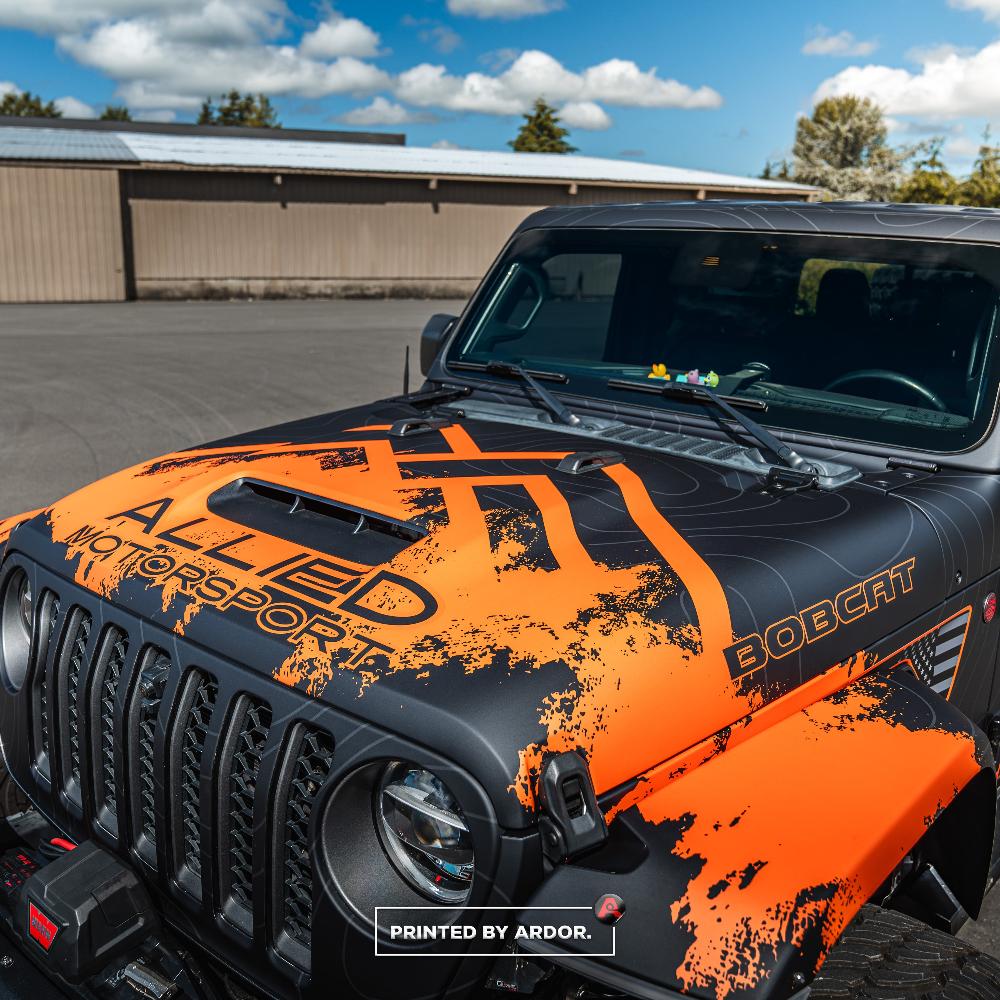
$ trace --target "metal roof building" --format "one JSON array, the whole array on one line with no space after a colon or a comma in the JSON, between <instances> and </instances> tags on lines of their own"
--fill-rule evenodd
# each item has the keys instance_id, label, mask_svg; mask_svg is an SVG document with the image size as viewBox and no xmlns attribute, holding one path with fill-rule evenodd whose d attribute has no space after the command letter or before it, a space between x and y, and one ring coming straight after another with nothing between
<instances>
[{"instance_id":1,"label":"metal roof building","mask_svg":"<svg viewBox=\"0 0 1000 1000\"><path fill-rule=\"evenodd\" d=\"M652 164L589 157L409 147L399 135L220 129L190 126L0 119L0 257L10 262L0 270L0 301L111 300L138 297L361 295L459 296L468 294L514 227L541 206L740 197L808 201L816 192L806 186Z\"/></svg>"}]
</instances>

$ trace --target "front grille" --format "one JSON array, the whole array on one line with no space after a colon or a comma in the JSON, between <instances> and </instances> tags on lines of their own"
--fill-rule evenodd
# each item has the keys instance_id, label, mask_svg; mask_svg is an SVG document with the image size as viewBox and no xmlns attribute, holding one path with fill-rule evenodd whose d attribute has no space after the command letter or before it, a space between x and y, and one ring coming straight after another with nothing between
<instances>
[{"instance_id":1,"label":"front grille","mask_svg":"<svg viewBox=\"0 0 1000 1000\"><path fill-rule=\"evenodd\" d=\"M309 970L314 883L310 848L310 819L318 794L332 771L334 738L318 726L296 720L296 710L285 704L279 724L273 704L239 687L228 688L219 680L239 681L241 674L211 670L180 656L173 642L152 643L146 627L133 620L109 622L82 598L61 601L52 590L44 590L38 607L31 681L31 753L37 775L49 783L71 815L74 835L95 837L137 860L150 878L211 924L220 910L248 949L268 946L304 973Z\"/></svg>"}]
</instances>

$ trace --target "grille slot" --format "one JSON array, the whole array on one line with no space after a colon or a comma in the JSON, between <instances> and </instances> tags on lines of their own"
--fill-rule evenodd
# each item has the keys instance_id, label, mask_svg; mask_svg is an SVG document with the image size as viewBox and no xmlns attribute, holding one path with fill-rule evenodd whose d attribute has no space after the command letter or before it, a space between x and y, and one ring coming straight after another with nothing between
<instances>
[{"instance_id":1,"label":"grille slot","mask_svg":"<svg viewBox=\"0 0 1000 1000\"><path fill-rule=\"evenodd\" d=\"M170 669L170 658L162 651L152 646L146 653L130 700L128 724L128 742L130 753L130 794L135 852L152 868L156 869L157 829L155 791L156 784L155 749L158 716Z\"/></svg>"},{"instance_id":2,"label":"grille slot","mask_svg":"<svg viewBox=\"0 0 1000 1000\"><path fill-rule=\"evenodd\" d=\"M45 590L38 605L37 646L35 650L32 669L34 678L32 686L33 714L32 730L33 734L35 765L39 773L51 781L51 711L48 677L48 656L56 630L60 609L60 598L50 590Z\"/></svg>"},{"instance_id":3,"label":"grille slot","mask_svg":"<svg viewBox=\"0 0 1000 1000\"><path fill-rule=\"evenodd\" d=\"M233 714L222 757L224 770L221 779L220 850L224 913L229 920L248 934L252 933L254 849L255 839L254 813L263 754L271 730L272 714L268 704L244 695L238 701Z\"/></svg>"},{"instance_id":4,"label":"grille slot","mask_svg":"<svg viewBox=\"0 0 1000 1000\"><path fill-rule=\"evenodd\" d=\"M81 728L80 709L81 677L86 664L86 657L92 626L92 619L89 613L75 606L67 617L58 658L56 679L60 726L59 732L60 756L63 774L63 788L66 799L78 808L82 808L81 769Z\"/></svg>"},{"instance_id":5,"label":"grille slot","mask_svg":"<svg viewBox=\"0 0 1000 1000\"><path fill-rule=\"evenodd\" d=\"M199 670L192 670L187 675L182 691L181 700L171 746L173 847L178 881L197 898L201 898L202 858L202 819L201 798L203 758L218 694L218 685L215 678Z\"/></svg>"},{"instance_id":6,"label":"grille slot","mask_svg":"<svg viewBox=\"0 0 1000 1000\"><path fill-rule=\"evenodd\" d=\"M116 747L118 743L117 706L119 687L128 656L129 642L127 634L121 629L113 626L107 630L96 658L89 703L89 723L91 727L91 752L94 769L93 795L96 814L101 825L115 837L118 833L118 808Z\"/></svg>"},{"instance_id":7,"label":"grille slot","mask_svg":"<svg viewBox=\"0 0 1000 1000\"><path fill-rule=\"evenodd\" d=\"M334 749L332 737L323 732L300 724L293 732L286 756L279 801L284 801L284 812L275 825L276 839L275 859L282 859L273 874L277 881L276 908L278 935L276 948L307 971L311 939L313 872L310 857L309 827L314 802L331 769Z\"/></svg>"}]
</instances>

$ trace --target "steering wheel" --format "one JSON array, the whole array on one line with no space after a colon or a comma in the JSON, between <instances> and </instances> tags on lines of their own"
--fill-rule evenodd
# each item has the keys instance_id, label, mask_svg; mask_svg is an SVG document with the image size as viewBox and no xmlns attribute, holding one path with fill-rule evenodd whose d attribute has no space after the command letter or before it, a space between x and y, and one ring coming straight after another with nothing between
<instances>
[{"instance_id":1,"label":"steering wheel","mask_svg":"<svg viewBox=\"0 0 1000 1000\"><path fill-rule=\"evenodd\" d=\"M918 396L936 410L942 412L950 412L948 407L937 393L919 381L902 373L883 369L862 369L853 371L840 375L824 387L824 391L833 391L849 383L865 380L873 380L889 382L908 390Z\"/></svg>"}]
</instances>

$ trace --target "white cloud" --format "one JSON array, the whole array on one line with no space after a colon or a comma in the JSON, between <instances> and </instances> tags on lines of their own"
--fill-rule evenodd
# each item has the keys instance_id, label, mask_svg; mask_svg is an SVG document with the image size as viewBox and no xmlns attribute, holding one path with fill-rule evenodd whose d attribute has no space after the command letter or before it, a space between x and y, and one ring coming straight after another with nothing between
<instances>
[{"instance_id":1,"label":"white cloud","mask_svg":"<svg viewBox=\"0 0 1000 1000\"><path fill-rule=\"evenodd\" d=\"M975 11L980 13L988 20L1000 20L1000 0L949 0L949 5L957 9L969 11Z\"/></svg>"},{"instance_id":2,"label":"white cloud","mask_svg":"<svg viewBox=\"0 0 1000 1000\"><path fill-rule=\"evenodd\" d=\"M351 56L359 58L369 58L377 55L380 43L380 35L360 20L333 14L314 30L305 34L302 38L300 46L301 52L307 56L321 58L334 58L344 56Z\"/></svg>"},{"instance_id":3,"label":"white cloud","mask_svg":"<svg viewBox=\"0 0 1000 1000\"><path fill-rule=\"evenodd\" d=\"M612 127L613 121L601 106L591 101L569 102L561 108L558 113L560 120L565 124L571 127L587 130L602 130Z\"/></svg>"},{"instance_id":4,"label":"white cloud","mask_svg":"<svg viewBox=\"0 0 1000 1000\"><path fill-rule=\"evenodd\" d=\"M546 14L565 7L563 0L447 0L447 7L452 14L473 16L481 18L494 18L511 19Z\"/></svg>"},{"instance_id":5,"label":"white cloud","mask_svg":"<svg viewBox=\"0 0 1000 1000\"><path fill-rule=\"evenodd\" d=\"M462 76L449 75L444 66L423 63L399 75L396 85L396 96L407 103L423 107L441 107L452 111L507 115L524 112L540 96L552 102L591 103L599 101L614 105L640 107L711 108L721 105L722 97L710 87L692 88L675 80L660 78L654 68L644 72L631 60L611 59L578 73L570 71L551 55L538 50L530 50L520 54L508 68L496 76L475 72ZM596 120L591 109L590 120Z\"/></svg>"},{"instance_id":6,"label":"white cloud","mask_svg":"<svg viewBox=\"0 0 1000 1000\"><path fill-rule=\"evenodd\" d=\"M849 67L824 81L814 94L814 100L851 93L875 100L888 114L911 116L921 120L939 121L963 117L991 117L1000 114L1000 41L996 41L969 55L950 48L938 47L925 53L918 73L901 68L874 64Z\"/></svg>"},{"instance_id":7,"label":"white cloud","mask_svg":"<svg viewBox=\"0 0 1000 1000\"><path fill-rule=\"evenodd\" d=\"M284 0L31 0L0 0L0 26L28 27L55 36L60 52L116 81L115 97L139 112L195 111L207 96L215 97L228 90L317 99L336 94L379 98L347 113L356 124L398 124L435 119L408 109L440 109L507 116L524 113L539 96L563 108L564 119L574 128L603 129L612 124L605 105L666 108L715 108L723 99L711 86L692 87L625 59L613 58L576 72L542 50L494 52L488 70L451 75L443 65L420 63L392 77L371 60L380 54L380 35L362 20L342 15L329 4L321 4L324 20L293 43L289 26L294 20ZM449 10L481 17L511 17L542 13L560 6L563 0L449 0ZM410 18L403 21L441 50L451 50L461 41L457 34L438 20Z\"/></svg>"},{"instance_id":8,"label":"white cloud","mask_svg":"<svg viewBox=\"0 0 1000 1000\"><path fill-rule=\"evenodd\" d=\"M870 40L858 40L851 31L844 30L834 34L827 28L819 25L814 31L812 36L803 46L801 51L807 55L850 57L855 56L868 56L878 48L877 42Z\"/></svg>"},{"instance_id":9,"label":"white cloud","mask_svg":"<svg viewBox=\"0 0 1000 1000\"><path fill-rule=\"evenodd\" d=\"M459 150L465 148L449 140L442 139L436 141L431 144L431 148L447 150Z\"/></svg>"},{"instance_id":10,"label":"white cloud","mask_svg":"<svg viewBox=\"0 0 1000 1000\"><path fill-rule=\"evenodd\" d=\"M722 103L721 95L711 87L703 86L695 89L672 79L660 79L655 68L642 72L632 60L610 59L585 71L583 75L584 85L581 96L623 106L648 107L669 107L690 109L719 107Z\"/></svg>"},{"instance_id":11,"label":"white cloud","mask_svg":"<svg viewBox=\"0 0 1000 1000\"><path fill-rule=\"evenodd\" d=\"M490 114L506 115L519 113L524 107L524 100L510 95L498 80L479 73L472 73L464 77L449 76L444 66L435 66L425 63L401 73L396 84L396 95L409 103L423 107L437 106L456 111L475 111Z\"/></svg>"},{"instance_id":12,"label":"white cloud","mask_svg":"<svg viewBox=\"0 0 1000 1000\"><path fill-rule=\"evenodd\" d=\"M12 82L10 81L0 81L0 98L1 98L8 93L21 93L21 88Z\"/></svg>"},{"instance_id":13,"label":"white cloud","mask_svg":"<svg viewBox=\"0 0 1000 1000\"><path fill-rule=\"evenodd\" d=\"M339 120L349 124L365 126L378 125L398 125L434 121L434 116L426 114L416 114L402 105L391 101L380 95L375 97L369 105L353 109L341 116Z\"/></svg>"},{"instance_id":14,"label":"white cloud","mask_svg":"<svg viewBox=\"0 0 1000 1000\"><path fill-rule=\"evenodd\" d=\"M203 29L213 24L228 22L230 28L242 32L259 25L268 18L280 18L287 12L281 0L178 0L35 0L28 4L15 0L0 0L0 26L22 28L46 34L60 34L78 32L101 23L122 18L150 17L165 20L172 19L181 31L185 21L197 24Z\"/></svg>"},{"instance_id":15,"label":"white cloud","mask_svg":"<svg viewBox=\"0 0 1000 1000\"><path fill-rule=\"evenodd\" d=\"M87 34L65 35L58 40L61 49L80 63L99 70L119 81L119 95L138 108L195 108L206 95L215 95L231 88L277 96L292 94L313 98L336 94L369 94L387 87L391 78L379 68L349 55L328 62L310 57L294 46L278 44L206 44L172 38L159 21L133 18L102 25Z\"/></svg>"},{"instance_id":16,"label":"white cloud","mask_svg":"<svg viewBox=\"0 0 1000 1000\"><path fill-rule=\"evenodd\" d=\"M449 54L462 45L462 39L460 35L447 25L438 24L419 31L419 36L421 40L432 44L435 49L443 54Z\"/></svg>"},{"instance_id":17,"label":"white cloud","mask_svg":"<svg viewBox=\"0 0 1000 1000\"><path fill-rule=\"evenodd\" d=\"M55 99L54 104L64 117L76 119L93 119L97 117L97 113L92 106L72 96L66 96Z\"/></svg>"}]
</instances>

